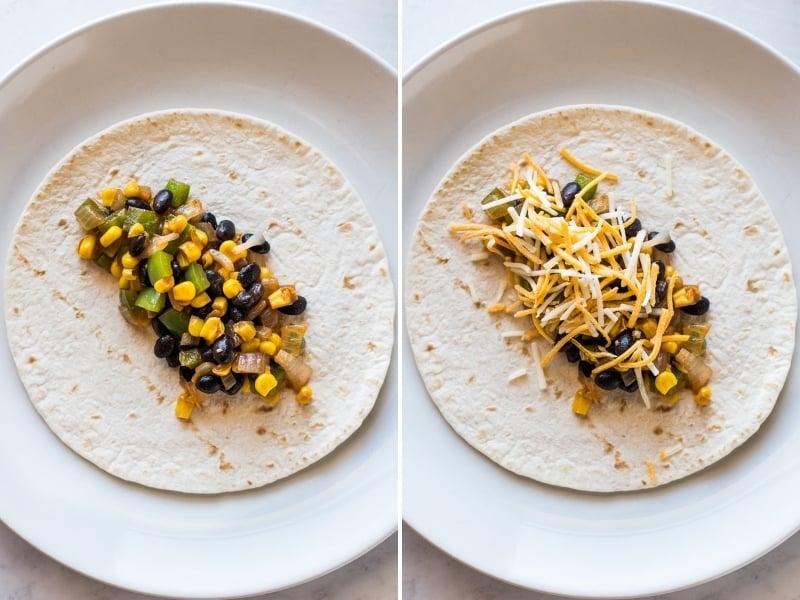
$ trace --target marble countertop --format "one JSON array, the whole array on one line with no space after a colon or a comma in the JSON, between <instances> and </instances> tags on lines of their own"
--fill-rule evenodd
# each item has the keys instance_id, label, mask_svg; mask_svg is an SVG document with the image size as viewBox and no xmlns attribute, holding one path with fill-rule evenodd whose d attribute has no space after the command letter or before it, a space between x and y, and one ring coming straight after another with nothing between
<instances>
[{"instance_id":1,"label":"marble countertop","mask_svg":"<svg viewBox=\"0 0 800 600\"><path fill-rule=\"evenodd\" d=\"M38 49L69 32L94 20L137 7L159 3L148 0L84 0L72 4L53 0L0 0L0 77L5 74ZM58 563L23 540L4 523L0 523L0 600L31 600L48 599L71 600L137 600L151 597L115 588L82 575ZM398 58L397 29L397 3L393 0L248 0L252 4L262 4L284 10L321 24L351 39L396 69ZM324 598L330 600L367 600L396 598L398 574L398 534L396 533L372 550L339 570L297 587L256 597L273 600L304 600L310 598Z\"/></svg>"},{"instance_id":2,"label":"marble countertop","mask_svg":"<svg viewBox=\"0 0 800 600\"><path fill-rule=\"evenodd\" d=\"M408 525L404 525L402 532L402 599L407 600L555 600L558 596L521 589L478 572L439 550ZM500 15L543 2L514 0L462 3L457 10L441 7L442 3L425 0L405 0L403 5L402 52L402 71L406 73L433 51L454 37ZM718 600L780 600L797 597L800 586L800 532L769 553L741 569L710 582L689 589L658 596L658 600L689 600L693 599ZM667 3L701 12L726 22L760 39L795 63L800 65L800 0L769 0L761 3L748 0L675 0Z\"/></svg>"}]
</instances>

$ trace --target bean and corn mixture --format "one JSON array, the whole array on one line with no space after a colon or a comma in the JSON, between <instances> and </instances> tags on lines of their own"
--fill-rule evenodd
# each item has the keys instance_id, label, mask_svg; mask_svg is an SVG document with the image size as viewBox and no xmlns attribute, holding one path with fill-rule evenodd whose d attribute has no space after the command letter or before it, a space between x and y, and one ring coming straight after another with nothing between
<instances>
[{"instance_id":1,"label":"bean and corn mixture","mask_svg":"<svg viewBox=\"0 0 800 600\"><path fill-rule=\"evenodd\" d=\"M481 207L492 223L466 223L450 225L450 231L460 233L462 240L479 239L487 251L471 255L474 261L483 261L494 255L502 260L508 275L489 311L511 313L527 326L522 329L503 333L504 337L547 340L551 349L542 357L534 343L532 347L540 388L547 387L543 368L560 352L577 367L580 386L572 401L573 412L584 417L605 391L639 392L646 407L675 405L683 388L690 388L698 405L707 405L712 397L708 383L712 374L704 359L708 326L704 317L711 304L701 293L699 286L686 283L668 259L676 247L668 234L646 229L636 215L636 204L631 202L627 213L606 194L597 194L599 184L617 181L616 174L592 168L562 148L559 155L577 170L574 180L561 185L527 154L511 170L510 182L494 189L481 201ZM516 293L510 302L501 302L509 286Z\"/></svg>"},{"instance_id":2,"label":"bean and corn mixture","mask_svg":"<svg viewBox=\"0 0 800 600\"><path fill-rule=\"evenodd\" d=\"M156 335L153 353L178 371L182 389L175 406L175 416L184 420L212 394L256 393L270 406L277 404L287 383L293 388L297 403L309 404L313 394L309 381L313 371L304 359L306 324L301 321L307 303L292 284L283 284L273 275L264 259L271 247L262 234L241 233L230 219L220 219L206 210L199 199L190 197L190 185L172 178L156 193L133 179L122 188L102 188L97 199L88 197L75 211L76 219L85 232L76 249L80 258L94 262L119 280L119 311L128 322L138 326L151 326Z\"/></svg>"}]
</instances>

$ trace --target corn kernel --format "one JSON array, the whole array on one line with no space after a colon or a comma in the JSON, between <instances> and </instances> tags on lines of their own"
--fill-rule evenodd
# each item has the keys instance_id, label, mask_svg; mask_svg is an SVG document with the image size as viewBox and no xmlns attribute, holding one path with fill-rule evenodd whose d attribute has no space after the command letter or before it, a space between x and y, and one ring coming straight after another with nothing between
<instances>
[{"instance_id":1,"label":"corn kernel","mask_svg":"<svg viewBox=\"0 0 800 600\"><path fill-rule=\"evenodd\" d=\"M118 281L118 286L120 290L126 290L130 289L131 280L127 278L123 277L120 277Z\"/></svg>"},{"instance_id":2,"label":"corn kernel","mask_svg":"<svg viewBox=\"0 0 800 600\"><path fill-rule=\"evenodd\" d=\"M181 419L186 420L190 418L194 406L194 402L192 396L186 393L179 394L175 408L175 416Z\"/></svg>"},{"instance_id":3,"label":"corn kernel","mask_svg":"<svg viewBox=\"0 0 800 600\"><path fill-rule=\"evenodd\" d=\"M173 276L169 276L160 279L153 284L154 289L160 293L166 293L173 289L175 284Z\"/></svg>"},{"instance_id":4,"label":"corn kernel","mask_svg":"<svg viewBox=\"0 0 800 600\"><path fill-rule=\"evenodd\" d=\"M260 270L260 279L266 279L272 277L272 273L270 269L266 266L262 266Z\"/></svg>"},{"instance_id":5,"label":"corn kernel","mask_svg":"<svg viewBox=\"0 0 800 600\"><path fill-rule=\"evenodd\" d=\"M125 252L122 256L120 260L121 264L124 268L131 269L136 267L139 263L139 259L135 257L131 256L129 252Z\"/></svg>"},{"instance_id":6,"label":"corn kernel","mask_svg":"<svg viewBox=\"0 0 800 600\"><path fill-rule=\"evenodd\" d=\"M677 377L670 370L664 370L657 375L654 382L656 388L660 394L667 396L677 384Z\"/></svg>"},{"instance_id":7,"label":"corn kernel","mask_svg":"<svg viewBox=\"0 0 800 600\"><path fill-rule=\"evenodd\" d=\"M122 266L119 257L115 257L110 266L109 270L112 276L118 278L121 276L123 267Z\"/></svg>"},{"instance_id":8,"label":"corn kernel","mask_svg":"<svg viewBox=\"0 0 800 600\"><path fill-rule=\"evenodd\" d=\"M140 184L139 198L149 202L152 198L152 189L148 186L141 186Z\"/></svg>"},{"instance_id":9,"label":"corn kernel","mask_svg":"<svg viewBox=\"0 0 800 600\"><path fill-rule=\"evenodd\" d=\"M693 305L699 301L701 297L700 291L698 286L690 285L691 286L686 286L673 293L672 297L675 308L679 308Z\"/></svg>"},{"instance_id":10,"label":"corn kernel","mask_svg":"<svg viewBox=\"0 0 800 600\"><path fill-rule=\"evenodd\" d=\"M97 237L93 234L88 234L82 238L79 244L77 252L81 259L92 260L99 256L100 248L97 244Z\"/></svg>"},{"instance_id":11,"label":"corn kernel","mask_svg":"<svg viewBox=\"0 0 800 600\"><path fill-rule=\"evenodd\" d=\"M665 352L673 355L678 352L678 344L672 340L667 342L663 342L661 348Z\"/></svg>"},{"instance_id":12,"label":"corn kernel","mask_svg":"<svg viewBox=\"0 0 800 600\"><path fill-rule=\"evenodd\" d=\"M227 279L223 284L223 291L224 295L228 298L234 298L239 292L243 291L243 287L241 283L236 279Z\"/></svg>"},{"instance_id":13,"label":"corn kernel","mask_svg":"<svg viewBox=\"0 0 800 600\"><path fill-rule=\"evenodd\" d=\"M176 285L172 288L172 292L174 300L181 303L187 303L192 301L196 295L196 289L194 285L191 281L185 281Z\"/></svg>"},{"instance_id":14,"label":"corn kernel","mask_svg":"<svg viewBox=\"0 0 800 600\"><path fill-rule=\"evenodd\" d=\"M247 341L243 341L240 347L241 352L258 352L260 347L260 341L256 339L254 339Z\"/></svg>"},{"instance_id":15,"label":"corn kernel","mask_svg":"<svg viewBox=\"0 0 800 600\"><path fill-rule=\"evenodd\" d=\"M214 260L210 253L208 252L204 252L201 256L201 263L204 268L209 268L213 264Z\"/></svg>"},{"instance_id":16,"label":"corn kernel","mask_svg":"<svg viewBox=\"0 0 800 600\"><path fill-rule=\"evenodd\" d=\"M212 302L212 312L217 314L217 316L223 316L227 311L228 305L228 301L226 297L222 296L217 296Z\"/></svg>"},{"instance_id":17,"label":"corn kernel","mask_svg":"<svg viewBox=\"0 0 800 600\"><path fill-rule=\"evenodd\" d=\"M186 227L188 223L187 218L183 215L177 215L167 222L167 228L170 232L177 233L182 233Z\"/></svg>"},{"instance_id":18,"label":"corn kernel","mask_svg":"<svg viewBox=\"0 0 800 600\"><path fill-rule=\"evenodd\" d=\"M241 321L234 323L233 328L234 332L240 336L244 342L250 341L254 339L256 335L255 327L253 323L249 321Z\"/></svg>"},{"instance_id":19,"label":"corn kernel","mask_svg":"<svg viewBox=\"0 0 800 600\"><path fill-rule=\"evenodd\" d=\"M276 347L276 353L282 346L282 338L276 333L271 333L268 338L268 341L272 342Z\"/></svg>"},{"instance_id":20,"label":"corn kernel","mask_svg":"<svg viewBox=\"0 0 800 600\"><path fill-rule=\"evenodd\" d=\"M277 380L271 373L267 372L259 375L256 378L254 382L254 386L257 392L262 396L266 397L269 392L277 386Z\"/></svg>"},{"instance_id":21,"label":"corn kernel","mask_svg":"<svg viewBox=\"0 0 800 600\"><path fill-rule=\"evenodd\" d=\"M285 286L269 294L268 299L271 308L275 309L291 305L296 299L296 293L293 287Z\"/></svg>"},{"instance_id":22,"label":"corn kernel","mask_svg":"<svg viewBox=\"0 0 800 600\"><path fill-rule=\"evenodd\" d=\"M260 342L259 347L259 351L270 356L276 356L278 349L273 341L266 340Z\"/></svg>"},{"instance_id":23,"label":"corn kernel","mask_svg":"<svg viewBox=\"0 0 800 600\"><path fill-rule=\"evenodd\" d=\"M100 237L99 241L103 247L108 247L115 242L121 238L123 231L119 226L113 225Z\"/></svg>"},{"instance_id":24,"label":"corn kernel","mask_svg":"<svg viewBox=\"0 0 800 600\"><path fill-rule=\"evenodd\" d=\"M707 386L702 386L695 395L694 399L697 404L701 406L705 406L709 404L711 400L712 396L712 392L711 388Z\"/></svg>"},{"instance_id":25,"label":"corn kernel","mask_svg":"<svg viewBox=\"0 0 800 600\"><path fill-rule=\"evenodd\" d=\"M196 295L194 299L190 303L193 308L200 308L206 305L212 301L210 297L207 292L203 292L203 293Z\"/></svg>"},{"instance_id":26,"label":"corn kernel","mask_svg":"<svg viewBox=\"0 0 800 600\"><path fill-rule=\"evenodd\" d=\"M138 275L134 272L132 268L125 268L123 264L123 268L120 277L122 279L127 279L128 281L132 281L138 279Z\"/></svg>"},{"instance_id":27,"label":"corn kernel","mask_svg":"<svg viewBox=\"0 0 800 600\"><path fill-rule=\"evenodd\" d=\"M229 258L234 261L247 257L247 250L244 249L237 251L238 244L233 240L224 240L219 247L219 251Z\"/></svg>"},{"instance_id":28,"label":"corn kernel","mask_svg":"<svg viewBox=\"0 0 800 600\"><path fill-rule=\"evenodd\" d=\"M140 192L140 188L139 183L133 180L124 185L123 192L127 198L139 197Z\"/></svg>"},{"instance_id":29,"label":"corn kernel","mask_svg":"<svg viewBox=\"0 0 800 600\"><path fill-rule=\"evenodd\" d=\"M205 321L200 332L200 336L210 343L214 341L218 337L224 333L224 325L219 317L208 317Z\"/></svg>"},{"instance_id":30,"label":"corn kernel","mask_svg":"<svg viewBox=\"0 0 800 600\"><path fill-rule=\"evenodd\" d=\"M191 315L189 320L188 327L188 333L195 337L200 337L201 333L204 323L203 319L196 315Z\"/></svg>"},{"instance_id":31,"label":"corn kernel","mask_svg":"<svg viewBox=\"0 0 800 600\"><path fill-rule=\"evenodd\" d=\"M100 195L101 201L104 207L111 207L116 199L118 192L118 188L106 187L101 190Z\"/></svg>"},{"instance_id":32,"label":"corn kernel","mask_svg":"<svg viewBox=\"0 0 800 600\"><path fill-rule=\"evenodd\" d=\"M132 238L145 233L144 227L141 223L137 222L132 225L129 229L128 234L128 238Z\"/></svg>"},{"instance_id":33,"label":"corn kernel","mask_svg":"<svg viewBox=\"0 0 800 600\"><path fill-rule=\"evenodd\" d=\"M655 336L657 329L657 324L655 320L651 319L647 319L640 325L640 329L647 339L651 339Z\"/></svg>"},{"instance_id":34,"label":"corn kernel","mask_svg":"<svg viewBox=\"0 0 800 600\"><path fill-rule=\"evenodd\" d=\"M311 387L307 385L303 385L299 390L296 395L296 401L302 405L306 405L310 403L313 396L313 391Z\"/></svg>"},{"instance_id":35,"label":"corn kernel","mask_svg":"<svg viewBox=\"0 0 800 600\"><path fill-rule=\"evenodd\" d=\"M187 265L193 262L197 262L200 258L202 253L201 246L192 241L186 241L178 247L178 257L184 256L188 262Z\"/></svg>"},{"instance_id":36,"label":"corn kernel","mask_svg":"<svg viewBox=\"0 0 800 600\"><path fill-rule=\"evenodd\" d=\"M576 393L573 399L572 408L573 413L582 416L586 416L592 404L592 400L589 394L585 393L579 389Z\"/></svg>"},{"instance_id":37,"label":"corn kernel","mask_svg":"<svg viewBox=\"0 0 800 600\"><path fill-rule=\"evenodd\" d=\"M208 237L206 233L201 229L196 227L191 230L190 236L191 240L201 248L208 243Z\"/></svg>"}]
</instances>

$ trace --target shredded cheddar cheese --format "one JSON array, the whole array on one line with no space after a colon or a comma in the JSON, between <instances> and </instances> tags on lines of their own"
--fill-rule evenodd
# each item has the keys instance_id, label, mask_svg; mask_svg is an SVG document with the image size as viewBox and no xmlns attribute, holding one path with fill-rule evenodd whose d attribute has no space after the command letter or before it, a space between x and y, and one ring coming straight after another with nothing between
<instances>
[{"instance_id":1,"label":"shredded cheddar cheese","mask_svg":"<svg viewBox=\"0 0 800 600\"><path fill-rule=\"evenodd\" d=\"M543 369L569 344L578 350L582 360L590 362L592 377L612 370L629 375L626 381L637 384L645 406L652 406L646 389L644 373L659 374L656 362L664 344L673 350L688 342L691 336L669 329L676 312L672 296L683 284L673 267L664 275L664 265L654 261L654 248L670 239L668 234L651 234L638 223L635 201L625 206L606 195L592 198L601 182L616 183L618 175L593 167L562 148L558 151L563 159L586 175L579 192L565 196L561 184L527 153L511 169L511 178L505 189L495 189L480 206L493 218L491 223L472 222L450 225L450 230L461 235L462 240L480 240L486 251L470 255L473 262L499 255L509 274L488 306L489 313L507 312L525 324L521 329L501 332L504 339L543 340L553 345L542 356L535 343L531 345L539 386L547 385ZM616 336L627 330L635 332L636 338L617 353L608 350ZM671 162L668 156L669 194L671 190ZM517 294L513 300L508 300L507 293Z\"/></svg>"}]
</instances>

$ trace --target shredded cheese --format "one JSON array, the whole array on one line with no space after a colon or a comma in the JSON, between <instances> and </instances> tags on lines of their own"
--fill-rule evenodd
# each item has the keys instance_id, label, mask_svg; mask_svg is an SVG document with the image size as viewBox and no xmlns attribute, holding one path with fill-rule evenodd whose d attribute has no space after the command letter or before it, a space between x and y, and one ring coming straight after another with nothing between
<instances>
[{"instance_id":1,"label":"shredded cheese","mask_svg":"<svg viewBox=\"0 0 800 600\"><path fill-rule=\"evenodd\" d=\"M510 373L507 379L508 382L512 382L517 379L518 379L527 375L527 372L525 368L520 368Z\"/></svg>"},{"instance_id":2,"label":"shredded cheese","mask_svg":"<svg viewBox=\"0 0 800 600\"><path fill-rule=\"evenodd\" d=\"M613 369L621 373L632 373L645 406L651 406L643 375L645 370L657 375L659 370L655 363L664 342L685 343L689 337L669 330L675 311L672 301L676 275L669 278L664 304L657 293L659 266L652 261L653 247L670 239L666 232L648 238L648 231L642 227L629 235L627 231L636 221L636 202L622 203L606 195L587 201L584 193L604 182L616 182L618 175L591 166L578 159L564 147L559 153L567 162L593 178L575 196L568 208L557 180L549 178L545 170L528 154L511 167L512 175L504 196L481 203L484 210L503 206L502 217L490 224L470 223L450 226L451 231L461 234L462 240L479 239L487 251L471 254L471 261L487 260L491 254L501 255L509 276L488 304L488 311L512 313L525 327L501 332L502 339L546 340L553 345L542 357L535 340L531 345L539 386L546 386L544 368L569 342L578 348L582 358L593 362L592 375ZM638 338L617 355L607 350L614 338L626 328L636 330ZM657 319L654 335L645 338L637 326L645 319ZM672 194L672 158L665 157L668 196ZM510 381L526 374L523 369L513 372ZM516 298L509 302L506 292L515 292Z\"/></svg>"}]
</instances>

